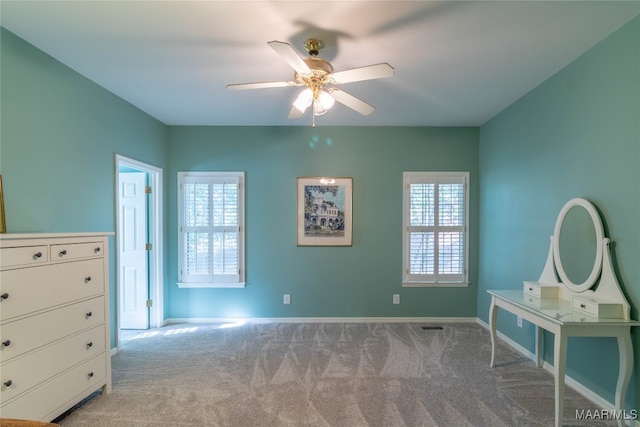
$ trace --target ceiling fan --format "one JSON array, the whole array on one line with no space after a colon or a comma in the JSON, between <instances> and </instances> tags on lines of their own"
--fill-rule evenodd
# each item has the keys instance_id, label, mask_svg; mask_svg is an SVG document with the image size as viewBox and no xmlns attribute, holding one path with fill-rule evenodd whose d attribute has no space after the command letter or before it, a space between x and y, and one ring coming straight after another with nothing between
<instances>
[{"instance_id":1,"label":"ceiling fan","mask_svg":"<svg viewBox=\"0 0 640 427\"><path fill-rule=\"evenodd\" d=\"M319 52L324 46L323 42L317 39L308 39L304 45L310 56L303 59L290 44L278 41L272 41L267 44L286 61L294 70L294 80L288 81L265 82L234 84L227 85L227 89L238 90L300 86L306 86L293 103L288 117L291 119L301 117L308 107L312 107L313 124L315 127L315 116L325 114L337 101L363 115L369 115L375 111L375 107L339 89L334 86L346 83L383 78L393 76L394 68L387 63L381 63L342 71L334 73L332 65L327 61L318 57Z\"/></svg>"}]
</instances>

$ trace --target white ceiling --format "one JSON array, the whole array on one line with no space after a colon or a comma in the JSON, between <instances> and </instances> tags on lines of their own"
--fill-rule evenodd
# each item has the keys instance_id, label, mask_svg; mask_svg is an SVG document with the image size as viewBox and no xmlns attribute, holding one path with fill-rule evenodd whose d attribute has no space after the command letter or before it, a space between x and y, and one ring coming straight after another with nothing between
<instances>
[{"instance_id":1,"label":"white ceiling","mask_svg":"<svg viewBox=\"0 0 640 427\"><path fill-rule=\"evenodd\" d=\"M225 90L228 83L292 80L294 71L266 44L272 40L289 42L304 56L304 41L312 37L321 39L326 45L319 56L331 61L336 71L388 61L395 69L395 76L385 79L345 84L340 88L378 108L366 118L339 104L327 114L317 118L317 125L479 126L640 13L639 1L303 1L19 1L1 0L0 22L5 28L164 123L174 125L310 125L310 113L299 119L287 120L290 104L301 89L288 87L241 91Z\"/></svg>"}]
</instances>

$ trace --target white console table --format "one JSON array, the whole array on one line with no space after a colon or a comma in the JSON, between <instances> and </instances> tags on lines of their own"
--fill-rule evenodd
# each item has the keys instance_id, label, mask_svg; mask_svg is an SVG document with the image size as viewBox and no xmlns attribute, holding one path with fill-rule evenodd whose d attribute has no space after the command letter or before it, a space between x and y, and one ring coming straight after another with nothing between
<instances>
[{"instance_id":1,"label":"white console table","mask_svg":"<svg viewBox=\"0 0 640 427\"><path fill-rule=\"evenodd\" d=\"M640 326L638 321L618 319L601 319L573 310L571 301L558 298L538 298L519 290L490 290L491 302L489 316L492 350L491 367L495 367L497 338L496 327L497 308L501 308L537 325L535 351L537 366L542 366L541 336L543 329L554 334L554 356L553 360L555 387L555 426L562 426L564 408L565 372L568 336L595 337L617 337L619 353L619 373L615 395L615 405L617 410L624 410L624 400L633 368L633 350L630 334L631 326ZM623 420L619 420L618 425L623 426Z\"/></svg>"},{"instance_id":2,"label":"white console table","mask_svg":"<svg viewBox=\"0 0 640 427\"><path fill-rule=\"evenodd\" d=\"M495 367L497 337L496 332L497 310L501 308L536 325L535 354L537 366L542 366L542 329L554 333L554 346L553 367L555 387L555 425L559 427L563 421L565 373L568 337L572 336L583 337L613 337L617 339L619 354L619 371L615 394L615 409L623 415L617 420L620 427L624 425L624 410L626 393L633 368L633 350L631 338L631 327L640 326L640 322L630 319L630 306L622 290L612 267L610 252L610 240L604 236L604 230L598 211L588 200L577 198L569 201L563 206L557 218L545 266L540 278L535 282L524 281L522 290L488 290L491 297L489 316L492 350L490 366Z\"/></svg>"}]
</instances>

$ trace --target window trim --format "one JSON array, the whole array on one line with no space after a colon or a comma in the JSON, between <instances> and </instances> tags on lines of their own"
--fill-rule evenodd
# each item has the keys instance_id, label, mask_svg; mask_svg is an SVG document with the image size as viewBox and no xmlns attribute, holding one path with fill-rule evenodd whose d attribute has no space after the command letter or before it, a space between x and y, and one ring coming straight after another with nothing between
<instances>
[{"instance_id":1,"label":"window trim","mask_svg":"<svg viewBox=\"0 0 640 427\"><path fill-rule=\"evenodd\" d=\"M402 223L403 227L402 282L402 287L443 287L448 288L469 287L469 196L470 192L469 187L469 172L403 172L403 219ZM410 212L409 203L409 185L412 180L427 180L432 181L438 179L450 177L456 180L464 180L464 207L465 211L464 226L464 245L463 252L464 256L463 267L464 268L463 279L459 281L432 280L417 280L408 273L409 269Z\"/></svg>"},{"instance_id":2,"label":"window trim","mask_svg":"<svg viewBox=\"0 0 640 427\"><path fill-rule=\"evenodd\" d=\"M245 172L229 172L208 171L204 172L177 172L178 181L177 184L178 204L178 277L177 284L179 288L242 288L246 287L245 270L245 214L244 210L245 202ZM238 280L229 282L206 281L185 281L183 275L184 250L184 202L183 183L185 178L200 178L213 179L214 181L226 178L232 178L238 181L239 188L238 201L238 265L239 269Z\"/></svg>"}]
</instances>

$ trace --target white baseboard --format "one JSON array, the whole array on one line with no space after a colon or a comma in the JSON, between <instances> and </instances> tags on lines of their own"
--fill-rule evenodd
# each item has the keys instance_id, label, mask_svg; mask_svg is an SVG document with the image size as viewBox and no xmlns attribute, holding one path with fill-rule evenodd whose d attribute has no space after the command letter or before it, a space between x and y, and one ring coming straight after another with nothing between
<instances>
[{"instance_id":1,"label":"white baseboard","mask_svg":"<svg viewBox=\"0 0 640 427\"><path fill-rule=\"evenodd\" d=\"M274 318L169 318L164 320L164 325L170 325L184 323L238 323L242 322L247 323L477 323L477 317L276 317Z\"/></svg>"},{"instance_id":2,"label":"white baseboard","mask_svg":"<svg viewBox=\"0 0 640 427\"><path fill-rule=\"evenodd\" d=\"M233 324L256 323L476 323L477 318L473 317L295 317L282 318L278 317L276 318L167 318L162 323L163 326L179 324L210 323L226 323ZM111 349L111 357L118 353L120 347L115 347Z\"/></svg>"},{"instance_id":3,"label":"white baseboard","mask_svg":"<svg viewBox=\"0 0 640 427\"><path fill-rule=\"evenodd\" d=\"M565 375L565 384L570 387L583 396L602 409L611 409L615 408L615 404L611 402L568 375ZM499 331L497 331L498 337L503 341L526 357L535 362L536 359L535 354L530 351ZM552 374L553 374L553 365L543 360L543 368ZM629 420L626 425L640 427L640 420ZM477 318L477 323L489 331L489 325L479 318Z\"/></svg>"}]
</instances>

